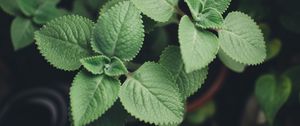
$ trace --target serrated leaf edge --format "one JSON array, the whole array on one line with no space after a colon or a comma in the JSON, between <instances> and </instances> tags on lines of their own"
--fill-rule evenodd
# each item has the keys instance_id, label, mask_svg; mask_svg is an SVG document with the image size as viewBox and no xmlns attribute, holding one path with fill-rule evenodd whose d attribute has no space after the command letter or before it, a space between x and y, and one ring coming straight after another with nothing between
<instances>
[{"instance_id":1,"label":"serrated leaf edge","mask_svg":"<svg viewBox=\"0 0 300 126\"><path fill-rule=\"evenodd\" d=\"M104 55L95 55L97 56L93 56L80 59L80 62L81 64L84 68L86 70L95 75L98 75L103 73L104 71L101 73L94 72L89 70L84 67L83 62L83 60L90 60L94 58L99 58ZM108 59L110 60L109 57ZM104 57L106 57L105 55Z\"/></svg>"},{"instance_id":2,"label":"serrated leaf edge","mask_svg":"<svg viewBox=\"0 0 300 126\"><path fill-rule=\"evenodd\" d=\"M216 11L219 15L221 17L222 17L223 20L221 25L220 26L212 25L208 26L198 25L198 24L196 20L194 24L199 27L205 29L222 29L224 25L223 26L224 22L224 18L221 13L221 11L220 13L217 9L210 7L208 8L203 9L201 13L207 9L212 9Z\"/></svg>"}]
</instances>

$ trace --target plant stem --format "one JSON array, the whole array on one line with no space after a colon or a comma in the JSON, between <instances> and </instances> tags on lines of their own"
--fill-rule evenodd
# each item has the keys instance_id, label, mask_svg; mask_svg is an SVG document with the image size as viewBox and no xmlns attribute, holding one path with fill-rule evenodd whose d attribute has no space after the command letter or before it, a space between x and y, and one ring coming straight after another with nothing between
<instances>
[{"instance_id":1,"label":"plant stem","mask_svg":"<svg viewBox=\"0 0 300 126\"><path fill-rule=\"evenodd\" d=\"M200 97L191 103L190 102L187 106L187 112L192 112L202 107L207 101L211 100L216 93L221 87L229 73L227 68L223 66L222 66L216 79L213 83L209 90L208 89L202 97Z\"/></svg>"},{"instance_id":2,"label":"plant stem","mask_svg":"<svg viewBox=\"0 0 300 126\"><path fill-rule=\"evenodd\" d=\"M181 16L184 16L186 14L177 6L174 8L176 9L176 13Z\"/></svg>"}]
</instances>

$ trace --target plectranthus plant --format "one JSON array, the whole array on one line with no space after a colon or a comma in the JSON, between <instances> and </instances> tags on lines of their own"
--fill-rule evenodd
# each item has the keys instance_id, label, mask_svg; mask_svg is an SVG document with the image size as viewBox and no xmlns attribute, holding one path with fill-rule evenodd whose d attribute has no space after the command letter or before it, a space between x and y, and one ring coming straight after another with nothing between
<instances>
[{"instance_id":1,"label":"plectranthus plant","mask_svg":"<svg viewBox=\"0 0 300 126\"><path fill-rule=\"evenodd\" d=\"M179 0L110 0L100 10L98 20L95 22L84 17L76 15L69 15L57 18L44 25L39 31L35 32L35 38L37 46L40 52L49 63L56 68L67 71L79 71L72 83L70 90L70 109L72 124L76 126L92 125L107 126L121 126L126 124L127 118L129 116L145 123L161 126L172 126L181 125L184 119L185 111L186 99L197 91L205 81L208 73L208 65L218 56L227 67L237 72L242 72L246 66L256 65L262 63L266 57L266 51L265 44L262 32L253 20L245 14L240 12L230 12L224 18L223 16L231 1L229 0L185 0L185 4L189 9L191 15L185 14L178 6ZM169 45L161 54L159 61L146 61L135 69L130 69L131 64L135 64L132 60L138 55L143 45L146 29L146 24L144 19L153 20L158 23L164 23L175 19L179 20L178 34L179 46Z\"/></svg>"}]
</instances>

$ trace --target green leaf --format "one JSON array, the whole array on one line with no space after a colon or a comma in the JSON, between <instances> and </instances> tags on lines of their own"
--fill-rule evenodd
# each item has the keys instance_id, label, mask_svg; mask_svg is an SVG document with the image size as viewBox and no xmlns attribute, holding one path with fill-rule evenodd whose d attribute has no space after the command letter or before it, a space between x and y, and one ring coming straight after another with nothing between
<instances>
[{"instance_id":1,"label":"green leaf","mask_svg":"<svg viewBox=\"0 0 300 126\"><path fill-rule=\"evenodd\" d=\"M50 2L45 2L44 4L40 5L34 13L34 15L33 19L35 23L40 24L44 24L49 21L60 16L66 15L67 13L67 11L65 10L56 8L56 3Z\"/></svg>"},{"instance_id":2,"label":"green leaf","mask_svg":"<svg viewBox=\"0 0 300 126\"><path fill-rule=\"evenodd\" d=\"M41 6L46 6L43 4L50 3L51 3L55 5L60 1L58 0L17 0L17 3L23 13L27 16L32 16L34 15L36 10L39 10L37 9Z\"/></svg>"},{"instance_id":3,"label":"green leaf","mask_svg":"<svg viewBox=\"0 0 300 126\"><path fill-rule=\"evenodd\" d=\"M183 119L184 105L182 102L178 88L173 79L170 73L162 66L158 64L152 63L144 63L131 77L130 75L121 87L119 96L122 103L125 108L130 114L134 116L140 120L158 125L179 124Z\"/></svg>"},{"instance_id":4,"label":"green leaf","mask_svg":"<svg viewBox=\"0 0 300 126\"><path fill-rule=\"evenodd\" d=\"M51 63L54 66L60 69L67 70L76 70L81 66L80 59L90 56L90 50L89 42L91 37L92 29L94 23L88 19L78 16L71 15L67 16L61 17L51 21L44 26L41 30L35 33L36 44L37 44L40 51L47 61Z\"/></svg>"},{"instance_id":5,"label":"green leaf","mask_svg":"<svg viewBox=\"0 0 300 126\"><path fill-rule=\"evenodd\" d=\"M85 3L87 1L81 0L74 0L72 8L72 13L77 14L81 16L82 16L92 19L93 17Z\"/></svg>"},{"instance_id":6,"label":"green leaf","mask_svg":"<svg viewBox=\"0 0 300 126\"><path fill-rule=\"evenodd\" d=\"M241 73L245 70L246 66L246 65L239 63L235 61L231 58L221 49L219 49L218 56L224 65L233 71L239 73Z\"/></svg>"},{"instance_id":7,"label":"green leaf","mask_svg":"<svg viewBox=\"0 0 300 126\"><path fill-rule=\"evenodd\" d=\"M27 46L33 43L34 37L34 31L37 30L37 29L31 21L32 20L20 17L16 17L13 21L11 27L11 37L14 49L17 50L18 50Z\"/></svg>"},{"instance_id":8,"label":"green leaf","mask_svg":"<svg viewBox=\"0 0 300 126\"><path fill-rule=\"evenodd\" d=\"M111 8L116 5L120 2L124 1L128 1L126 0L111 0L107 2L103 5L103 6L100 11L100 15L101 15L106 12Z\"/></svg>"},{"instance_id":9,"label":"green leaf","mask_svg":"<svg viewBox=\"0 0 300 126\"><path fill-rule=\"evenodd\" d=\"M20 8L19 8L16 0L0 0L0 6L2 9L2 10L11 15L15 16L20 15L21 11L20 13Z\"/></svg>"},{"instance_id":10,"label":"green leaf","mask_svg":"<svg viewBox=\"0 0 300 126\"><path fill-rule=\"evenodd\" d=\"M111 76L118 76L128 73L127 69L123 63L120 59L116 57L112 57L110 62L111 63L106 65L104 70L106 75Z\"/></svg>"},{"instance_id":11,"label":"green leaf","mask_svg":"<svg viewBox=\"0 0 300 126\"><path fill-rule=\"evenodd\" d=\"M189 73L186 73L184 69L184 64L182 60L179 47L173 46L168 46L163 52L160 58L160 59L159 63L165 67L165 68L171 72L174 77L174 80L176 80L176 82L179 88L179 90L183 98L184 99L185 99L195 93L201 86L204 82L207 76L208 72L208 68L206 68Z\"/></svg>"},{"instance_id":12,"label":"green leaf","mask_svg":"<svg viewBox=\"0 0 300 126\"><path fill-rule=\"evenodd\" d=\"M73 82L70 93L71 108L73 120L74 120L74 125L76 126L80 126L85 125L89 123L102 116L114 103L117 99L120 86L120 84L119 80L103 75L94 75L86 71L80 71L76 76Z\"/></svg>"},{"instance_id":13,"label":"green leaf","mask_svg":"<svg viewBox=\"0 0 300 126\"><path fill-rule=\"evenodd\" d=\"M204 6L205 8L203 9L210 8L214 8L216 9L222 14L226 11L230 4L231 0L202 0L203 4L204 2Z\"/></svg>"},{"instance_id":14,"label":"green leaf","mask_svg":"<svg viewBox=\"0 0 300 126\"><path fill-rule=\"evenodd\" d=\"M188 74L189 73L193 71L202 69L206 67L215 58L219 48L219 43L217 37L212 33L211 32L196 28L192 21L190 20L188 16L183 16L181 19L179 26L179 40L182 58L185 65L185 70Z\"/></svg>"},{"instance_id":15,"label":"green leaf","mask_svg":"<svg viewBox=\"0 0 300 126\"><path fill-rule=\"evenodd\" d=\"M104 73L104 69L107 63L108 64L110 63L110 59L108 57L104 56L94 56L92 57L84 58L80 60L81 64L90 72L94 74L100 74Z\"/></svg>"},{"instance_id":16,"label":"green leaf","mask_svg":"<svg viewBox=\"0 0 300 126\"><path fill-rule=\"evenodd\" d=\"M214 102L212 101L208 101L210 102L207 102L204 106L193 112L187 114L187 118L188 122L193 124L198 125L204 123L207 119L212 117L215 114L216 110L216 106Z\"/></svg>"},{"instance_id":17,"label":"green leaf","mask_svg":"<svg viewBox=\"0 0 300 126\"><path fill-rule=\"evenodd\" d=\"M88 125L89 126L125 126L127 116L128 116L127 112L123 108L122 104L118 101L104 114L104 115L99 118L95 121Z\"/></svg>"},{"instance_id":18,"label":"green leaf","mask_svg":"<svg viewBox=\"0 0 300 126\"><path fill-rule=\"evenodd\" d=\"M125 1L126 2L121 2L116 5L100 16L96 25L93 31L92 41L92 45L93 49L97 52L105 55L109 57L115 56L123 60L128 61L134 58L138 53L142 45L144 37L144 31L141 16L139 11L135 8L131 2Z\"/></svg>"},{"instance_id":19,"label":"green leaf","mask_svg":"<svg viewBox=\"0 0 300 126\"><path fill-rule=\"evenodd\" d=\"M216 9L212 8L208 8L204 10L203 11L203 12L197 16L195 20L196 22L196 26L198 26L205 29L211 28L216 29L221 29L223 24L223 18L220 12L219 13Z\"/></svg>"},{"instance_id":20,"label":"green leaf","mask_svg":"<svg viewBox=\"0 0 300 126\"><path fill-rule=\"evenodd\" d=\"M219 39L222 50L229 56L236 61L243 64L252 65L260 64L261 63L265 60L266 56L266 48L264 39L260 29L259 28L253 20L248 16L240 12L233 12L229 14L228 15L224 22L224 26L222 30L219 30Z\"/></svg>"},{"instance_id":21,"label":"green leaf","mask_svg":"<svg viewBox=\"0 0 300 126\"><path fill-rule=\"evenodd\" d=\"M203 4L201 0L185 0L185 1L187 4L192 15L195 20L202 11L204 7L203 8Z\"/></svg>"},{"instance_id":22,"label":"green leaf","mask_svg":"<svg viewBox=\"0 0 300 126\"><path fill-rule=\"evenodd\" d=\"M267 52L267 56L266 60L269 60L275 57L279 54L282 47L281 40L279 39L273 39L273 40L267 43L266 44L267 50L266 54Z\"/></svg>"},{"instance_id":23,"label":"green leaf","mask_svg":"<svg viewBox=\"0 0 300 126\"><path fill-rule=\"evenodd\" d=\"M283 75L284 75L290 78L290 79L292 83L292 91L291 95L289 99L289 104L299 104L299 100L300 84L300 77L299 79L300 71L300 66L294 66L285 71Z\"/></svg>"},{"instance_id":24,"label":"green leaf","mask_svg":"<svg viewBox=\"0 0 300 126\"><path fill-rule=\"evenodd\" d=\"M265 113L267 119L270 124L272 125L276 116L277 113L284 104L288 99L291 92L291 82L289 78L283 76L279 78L277 78L273 75L265 75L263 76L262 76L257 80L255 90L255 94L259 104Z\"/></svg>"},{"instance_id":25,"label":"green leaf","mask_svg":"<svg viewBox=\"0 0 300 126\"><path fill-rule=\"evenodd\" d=\"M172 16L175 12L176 11L175 7L177 6L178 0L131 0L137 8L143 12L146 15L156 21L163 22L167 22Z\"/></svg>"}]
</instances>

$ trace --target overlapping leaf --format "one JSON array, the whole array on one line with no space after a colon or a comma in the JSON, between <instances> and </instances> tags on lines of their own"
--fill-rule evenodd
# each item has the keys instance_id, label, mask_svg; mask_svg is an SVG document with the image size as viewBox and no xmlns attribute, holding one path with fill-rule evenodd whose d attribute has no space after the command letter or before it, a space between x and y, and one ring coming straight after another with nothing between
<instances>
[{"instance_id":1,"label":"overlapping leaf","mask_svg":"<svg viewBox=\"0 0 300 126\"><path fill-rule=\"evenodd\" d=\"M202 1L200 0L185 0L185 1L187 4L192 15L195 20L202 11L204 7Z\"/></svg>"},{"instance_id":2,"label":"overlapping leaf","mask_svg":"<svg viewBox=\"0 0 300 126\"><path fill-rule=\"evenodd\" d=\"M221 14L216 9L212 8L206 8L208 9L204 9L199 16L197 16L195 20L196 20L196 25L200 27L205 29L209 28L218 29L222 28L223 20L223 18Z\"/></svg>"},{"instance_id":3,"label":"overlapping leaf","mask_svg":"<svg viewBox=\"0 0 300 126\"><path fill-rule=\"evenodd\" d=\"M120 99L123 105L128 112L140 120L158 125L179 124L183 119L183 112L184 110L182 100L178 88L171 75L164 67L158 64L152 63L146 63L140 67L133 75L129 76L122 86L120 92Z\"/></svg>"},{"instance_id":4,"label":"overlapping leaf","mask_svg":"<svg viewBox=\"0 0 300 126\"><path fill-rule=\"evenodd\" d=\"M80 59L90 56L90 47L89 43L91 36L92 32L92 28L94 24L93 22L85 18L78 16L70 15L72 16L67 16L61 17L51 21L44 26L40 31L36 32L35 37L36 43L41 53L45 58L48 61L54 66L60 69L67 70L76 70L81 66Z\"/></svg>"},{"instance_id":5,"label":"overlapping leaf","mask_svg":"<svg viewBox=\"0 0 300 126\"><path fill-rule=\"evenodd\" d=\"M246 65L242 64L237 62L231 58L221 49L219 49L218 55L223 64L230 69L236 72L240 73L244 71L246 67Z\"/></svg>"},{"instance_id":6,"label":"overlapping leaf","mask_svg":"<svg viewBox=\"0 0 300 126\"><path fill-rule=\"evenodd\" d=\"M204 3L204 7L207 8L214 8L216 9L222 14L226 11L230 4L231 0L200 0Z\"/></svg>"},{"instance_id":7,"label":"overlapping leaf","mask_svg":"<svg viewBox=\"0 0 300 126\"><path fill-rule=\"evenodd\" d=\"M110 59L108 57L104 56L94 56L92 57L84 58L80 60L80 61L85 68L90 72L94 74L100 74L104 73L104 69L107 63L108 64L110 63Z\"/></svg>"}]
</instances>

